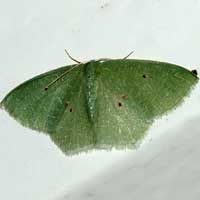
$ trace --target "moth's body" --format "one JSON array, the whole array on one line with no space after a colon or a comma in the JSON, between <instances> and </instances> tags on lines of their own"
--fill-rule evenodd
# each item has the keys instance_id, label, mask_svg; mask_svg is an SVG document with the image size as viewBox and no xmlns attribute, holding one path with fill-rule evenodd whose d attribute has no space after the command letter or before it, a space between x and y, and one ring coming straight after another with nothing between
<instances>
[{"instance_id":1,"label":"moth's body","mask_svg":"<svg viewBox=\"0 0 200 200\"><path fill-rule=\"evenodd\" d=\"M75 153L93 148L103 148L108 149L113 147L120 148L129 148L144 137L146 132L155 119L179 105L188 94L193 86L197 83L198 79L195 74L179 66L167 63L144 60L122 59L115 60L109 59L102 59L96 61L94 60L81 64L62 67L36 77L22 84L6 96L2 103L3 106L10 114L24 125L36 130L48 133L54 142L67 154ZM56 79L59 79L47 89L49 90L44 90L44 87ZM59 78L63 73L73 68L75 68L60 79Z\"/></svg>"}]
</instances>

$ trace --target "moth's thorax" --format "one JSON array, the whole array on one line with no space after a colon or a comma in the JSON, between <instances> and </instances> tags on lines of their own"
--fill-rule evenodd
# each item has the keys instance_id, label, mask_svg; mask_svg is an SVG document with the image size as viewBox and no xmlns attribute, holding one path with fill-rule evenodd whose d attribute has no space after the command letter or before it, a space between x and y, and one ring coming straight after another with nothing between
<instances>
[{"instance_id":1,"label":"moth's thorax","mask_svg":"<svg viewBox=\"0 0 200 200\"><path fill-rule=\"evenodd\" d=\"M96 62L96 61L93 60L89 62L84 66L84 78L86 102L86 106L89 120L93 123L94 122L95 122L97 115L96 109L97 97L98 84L97 81L97 74L96 67L92 64Z\"/></svg>"}]
</instances>

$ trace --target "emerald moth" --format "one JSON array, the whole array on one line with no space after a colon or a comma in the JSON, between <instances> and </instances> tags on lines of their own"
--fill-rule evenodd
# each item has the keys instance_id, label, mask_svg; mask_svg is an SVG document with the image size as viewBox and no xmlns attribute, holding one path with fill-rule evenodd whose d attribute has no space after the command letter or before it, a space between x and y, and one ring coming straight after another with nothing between
<instances>
[{"instance_id":1,"label":"emerald moth","mask_svg":"<svg viewBox=\"0 0 200 200\"><path fill-rule=\"evenodd\" d=\"M190 71L180 66L168 63L148 60L128 59L102 59L98 60L93 60L83 63L77 61L77 64L65 66L48 72L35 77L23 83L10 92L1 103L1 107L24 126L47 134L62 151L66 154L73 154L92 149L131 148L146 135L149 128L155 120L172 110L182 103L185 97L189 95L191 90L199 80L195 71Z\"/></svg>"}]
</instances>

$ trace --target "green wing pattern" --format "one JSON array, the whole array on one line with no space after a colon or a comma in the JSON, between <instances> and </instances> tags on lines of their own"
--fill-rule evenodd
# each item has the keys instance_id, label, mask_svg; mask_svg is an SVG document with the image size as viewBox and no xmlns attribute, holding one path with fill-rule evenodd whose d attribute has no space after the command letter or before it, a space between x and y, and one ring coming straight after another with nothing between
<instances>
[{"instance_id":1,"label":"green wing pattern","mask_svg":"<svg viewBox=\"0 0 200 200\"><path fill-rule=\"evenodd\" d=\"M133 146L136 142L144 137L146 132L155 119L179 105L189 93L194 85L197 83L198 79L193 73L181 67L172 64L152 61L138 60L109 60L111 61L99 62L97 67L98 91L98 96L96 106L98 114L96 122L97 141L99 146L107 146L120 148Z\"/></svg>"},{"instance_id":2,"label":"green wing pattern","mask_svg":"<svg viewBox=\"0 0 200 200\"><path fill-rule=\"evenodd\" d=\"M120 148L132 147L135 143L139 141L144 137L146 132L155 119L161 116L179 105L189 93L194 85L197 83L198 79L193 73L181 67L172 64L152 61L138 60L102 60L98 61L93 61L83 64L72 70L45 91L43 88L65 72L75 66L73 65L59 68L38 76L22 84L8 94L4 99L1 104L6 111L23 125L42 132L49 134L51 138L61 149L65 154L73 154L82 151L86 151L93 148L103 148L108 149L113 147Z\"/></svg>"},{"instance_id":3,"label":"green wing pattern","mask_svg":"<svg viewBox=\"0 0 200 200\"><path fill-rule=\"evenodd\" d=\"M93 146L93 132L91 132L91 125L88 119L86 107L84 87L84 65L81 65L72 71L53 85L45 92L45 87L50 83L72 67L72 66L62 67L38 76L22 84L8 94L1 103L3 107L6 111L23 125L32 129L47 133L61 149L63 151L70 154L70 152L83 149L86 147Z\"/></svg>"}]
</instances>

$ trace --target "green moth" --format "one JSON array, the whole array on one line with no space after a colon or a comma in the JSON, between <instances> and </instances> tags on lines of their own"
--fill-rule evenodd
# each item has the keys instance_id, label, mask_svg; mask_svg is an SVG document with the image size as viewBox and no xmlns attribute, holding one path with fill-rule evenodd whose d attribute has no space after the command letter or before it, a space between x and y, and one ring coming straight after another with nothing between
<instances>
[{"instance_id":1,"label":"green moth","mask_svg":"<svg viewBox=\"0 0 200 200\"><path fill-rule=\"evenodd\" d=\"M1 103L1 107L5 109L8 113L23 125L32 129L48 134L55 143L66 154L72 154L92 149L131 148L144 137L147 131L157 117L158 118L175 108L183 102L184 97L188 96L191 90L199 80L195 72L191 72L184 68L176 65L162 62L132 59L101 59L99 60L92 60L88 62L65 66L48 72L35 77L25 82L14 89L5 97Z\"/></svg>"}]
</instances>

